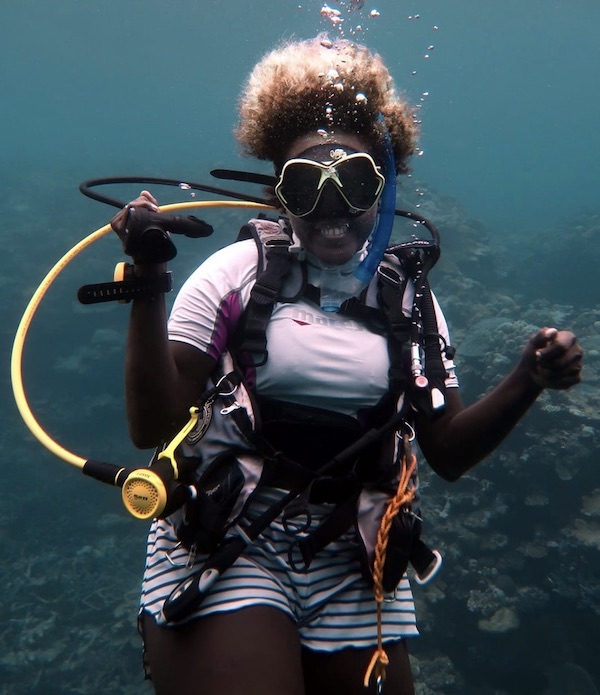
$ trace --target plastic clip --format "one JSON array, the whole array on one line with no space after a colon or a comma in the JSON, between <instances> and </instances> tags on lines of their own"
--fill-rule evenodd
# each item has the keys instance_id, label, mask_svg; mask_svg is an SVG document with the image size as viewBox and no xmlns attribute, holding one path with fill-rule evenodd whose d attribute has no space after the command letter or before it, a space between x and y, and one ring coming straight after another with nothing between
<instances>
[{"instance_id":1,"label":"plastic clip","mask_svg":"<svg viewBox=\"0 0 600 695\"><path fill-rule=\"evenodd\" d=\"M436 576L440 569L443 561L441 554L436 549L430 552L432 552L435 558L423 573L414 575L416 583L422 586L428 583Z\"/></svg>"}]
</instances>

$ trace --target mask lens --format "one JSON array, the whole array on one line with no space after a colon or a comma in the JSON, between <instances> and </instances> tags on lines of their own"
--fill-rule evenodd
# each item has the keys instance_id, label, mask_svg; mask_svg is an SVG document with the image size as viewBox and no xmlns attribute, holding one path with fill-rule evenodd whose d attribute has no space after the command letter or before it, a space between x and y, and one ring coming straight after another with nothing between
<instances>
[{"instance_id":1,"label":"mask lens","mask_svg":"<svg viewBox=\"0 0 600 695\"><path fill-rule=\"evenodd\" d=\"M361 155L342 160L336 168L342 187L341 191L343 196L352 207L363 211L368 210L377 200L383 185L383 177L377 172L371 158Z\"/></svg>"},{"instance_id":2,"label":"mask lens","mask_svg":"<svg viewBox=\"0 0 600 695\"><path fill-rule=\"evenodd\" d=\"M320 194L318 187L322 169L314 164L295 161L285 167L279 183L276 188L276 194L289 212L297 216L307 215L314 207Z\"/></svg>"}]
</instances>

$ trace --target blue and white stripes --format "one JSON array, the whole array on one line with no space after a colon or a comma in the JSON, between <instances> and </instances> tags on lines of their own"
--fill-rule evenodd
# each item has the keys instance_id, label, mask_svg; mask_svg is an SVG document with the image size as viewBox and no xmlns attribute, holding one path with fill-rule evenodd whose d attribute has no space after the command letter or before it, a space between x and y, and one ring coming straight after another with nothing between
<instances>
[{"instance_id":1,"label":"blue and white stripes","mask_svg":"<svg viewBox=\"0 0 600 695\"><path fill-rule=\"evenodd\" d=\"M372 647L377 643L376 606L371 589L361 574L356 552L356 541L352 530L319 552L307 571L294 571L287 562L289 545L293 539L277 519L218 580L204 599L199 610L191 614L188 620L212 613L235 610L252 605L269 605L283 611L296 623L303 645L314 650L334 651L348 647ZM149 535L147 560L141 601L142 609L151 613L159 624L165 624L161 606L176 586L201 566L206 556L191 557L189 551L178 544L173 521L168 519L155 522ZM385 642L417 635L414 604L408 579L405 575L398 587L395 600L383 604L383 633ZM249 518L262 513L281 492L270 490L252 502ZM313 528L330 509L329 505L311 506Z\"/></svg>"}]
</instances>

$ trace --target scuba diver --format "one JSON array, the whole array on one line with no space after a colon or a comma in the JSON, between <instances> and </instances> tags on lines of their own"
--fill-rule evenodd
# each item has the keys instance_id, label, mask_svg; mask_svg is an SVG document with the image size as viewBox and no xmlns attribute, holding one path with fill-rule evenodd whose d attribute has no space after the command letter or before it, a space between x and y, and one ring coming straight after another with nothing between
<instances>
[{"instance_id":1,"label":"scuba diver","mask_svg":"<svg viewBox=\"0 0 600 695\"><path fill-rule=\"evenodd\" d=\"M177 475L190 491L184 503L157 516L149 533L139 621L145 647L145 669L158 695L316 695L376 693L414 694L407 644L418 633L408 573L423 583L437 571L441 557L422 542L415 445L433 470L446 481L456 481L497 447L545 389L568 389L580 381L583 352L572 332L544 327L529 338L514 369L479 401L467 407L462 404L447 324L425 278L440 249L420 240L388 247L394 216L396 176L407 173L418 131L414 110L399 96L380 56L361 45L321 35L310 40L286 42L259 60L241 94L236 138L246 154L274 163L274 177L247 174L246 180L264 184L279 219L258 216L243 228L240 240L214 253L185 281L168 317L164 294L171 286L166 264L176 253L168 234L141 234L133 223L144 211L158 212L158 201L146 189L110 222L133 261L128 271L143 287L132 302L126 356L126 397L130 435L136 447L160 449L185 427L178 443ZM226 177L244 179L241 172L221 172Z\"/></svg>"}]
</instances>

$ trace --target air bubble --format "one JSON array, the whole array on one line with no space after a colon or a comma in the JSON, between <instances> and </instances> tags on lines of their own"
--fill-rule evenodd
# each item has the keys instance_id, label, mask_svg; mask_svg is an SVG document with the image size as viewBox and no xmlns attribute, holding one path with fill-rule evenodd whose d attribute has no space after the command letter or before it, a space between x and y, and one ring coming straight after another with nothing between
<instances>
[{"instance_id":1,"label":"air bubble","mask_svg":"<svg viewBox=\"0 0 600 695\"><path fill-rule=\"evenodd\" d=\"M342 23L344 21L341 17L341 13L340 11L330 7L326 4L321 7L320 14L322 18L328 19L334 24Z\"/></svg>"},{"instance_id":2,"label":"air bubble","mask_svg":"<svg viewBox=\"0 0 600 695\"><path fill-rule=\"evenodd\" d=\"M380 13L378 10L374 9L370 11L369 16L374 18L379 17L380 17Z\"/></svg>"}]
</instances>

